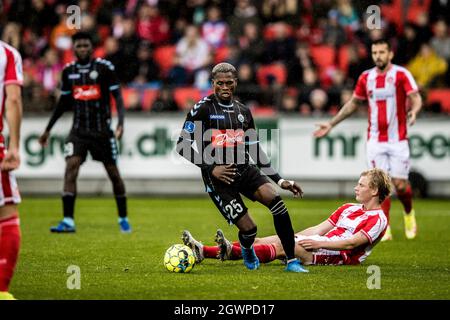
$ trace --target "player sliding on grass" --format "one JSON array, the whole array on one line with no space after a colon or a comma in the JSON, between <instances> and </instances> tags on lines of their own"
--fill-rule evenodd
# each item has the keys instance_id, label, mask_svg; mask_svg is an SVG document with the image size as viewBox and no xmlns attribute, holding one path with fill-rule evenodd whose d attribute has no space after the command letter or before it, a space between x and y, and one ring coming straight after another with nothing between
<instances>
[{"instance_id":1,"label":"player sliding on grass","mask_svg":"<svg viewBox=\"0 0 450 320\"><path fill-rule=\"evenodd\" d=\"M362 173L358 182L354 189L356 198L359 204L347 203L337 209L328 219L317 225L295 234L295 255L305 265L352 265L362 263L369 255L374 247L379 241L385 232L387 224L387 219L380 205L383 200L390 194L391 187L389 177L383 170L375 168ZM232 243L225 238L223 232L219 229L216 234L216 240L218 246L205 246L193 238L189 231L185 230L182 235L184 243L194 249L199 261L205 258L219 258L223 260L230 260L241 259L242 255L241 248L236 243ZM254 249L261 263L285 258L285 253L278 237L273 235L268 237L255 239Z\"/></svg>"},{"instance_id":2,"label":"player sliding on grass","mask_svg":"<svg viewBox=\"0 0 450 320\"><path fill-rule=\"evenodd\" d=\"M302 196L302 190L296 182L283 180L272 167L267 157L260 147L253 118L249 109L241 103L232 97L237 84L237 70L229 63L220 63L212 69L212 81L214 93L198 102L188 114L177 145L177 151L184 157L201 168L202 175L206 189L214 203L228 222L237 226L239 230L238 236L245 266L250 270L259 269L259 260L255 253L253 245L257 232L257 227L242 199L241 194L252 200L257 201L268 207L273 216L275 228L281 244L287 257L286 271L295 272L307 272L295 257L294 250L295 246L293 229L288 211L283 201L267 178L266 175L283 189L289 190L296 196ZM256 166L250 163L250 158L255 162ZM202 254L197 252L198 258Z\"/></svg>"}]
</instances>

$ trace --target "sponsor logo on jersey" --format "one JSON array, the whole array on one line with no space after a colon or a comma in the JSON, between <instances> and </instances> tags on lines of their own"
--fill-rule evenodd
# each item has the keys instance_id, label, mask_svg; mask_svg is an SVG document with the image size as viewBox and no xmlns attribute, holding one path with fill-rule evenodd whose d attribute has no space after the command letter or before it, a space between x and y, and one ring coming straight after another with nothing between
<instances>
[{"instance_id":1,"label":"sponsor logo on jersey","mask_svg":"<svg viewBox=\"0 0 450 320\"><path fill-rule=\"evenodd\" d=\"M73 90L73 98L76 100L88 101L91 100L96 100L100 99L101 95L101 91L100 87L97 83L96 85L82 85L74 86L72 92Z\"/></svg>"},{"instance_id":2,"label":"sponsor logo on jersey","mask_svg":"<svg viewBox=\"0 0 450 320\"><path fill-rule=\"evenodd\" d=\"M239 144L243 144L244 142L244 131L241 129L236 130L232 129L227 129L229 130L213 130L212 132L212 136L211 141L214 147L233 147Z\"/></svg>"},{"instance_id":3,"label":"sponsor logo on jersey","mask_svg":"<svg viewBox=\"0 0 450 320\"><path fill-rule=\"evenodd\" d=\"M194 123L190 121L186 121L185 125L184 126L184 131L188 132L189 133L193 133L195 131L195 127L196 127Z\"/></svg>"},{"instance_id":4,"label":"sponsor logo on jersey","mask_svg":"<svg viewBox=\"0 0 450 320\"><path fill-rule=\"evenodd\" d=\"M68 79L72 79L70 80L77 79L78 79L82 76L79 74L69 74L68 77Z\"/></svg>"},{"instance_id":5,"label":"sponsor logo on jersey","mask_svg":"<svg viewBox=\"0 0 450 320\"><path fill-rule=\"evenodd\" d=\"M225 115L223 115L211 114L210 117L210 119L215 120L223 120L225 119Z\"/></svg>"}]
</instances>

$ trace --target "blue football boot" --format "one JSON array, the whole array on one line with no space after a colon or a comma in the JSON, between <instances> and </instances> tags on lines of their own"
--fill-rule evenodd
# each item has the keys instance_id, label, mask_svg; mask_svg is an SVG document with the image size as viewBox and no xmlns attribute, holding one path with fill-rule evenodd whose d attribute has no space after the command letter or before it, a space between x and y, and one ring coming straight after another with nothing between
<instances>
[{"instance_id":1,"label":"blue football boot","mask_svg":"<svg viewBox=\"0 0 450 320\"><path fill-rule=\"evenodd\" d=\"M131 233L131 227L129 223L128 218L124 217L126 218L119 218L119 222L118 222L120 227L120 231L123 233Z\"/></svg>"},{"instance_id":2,"label":"blue football boot","mask_svg":"<svg viewBox=\"0 0 450 320\"><path fill-rule=\"evenodd\" d=\"M250 270L255 270L259 268L260 264L259 260L255 253L253 246L250 248L244 248L241 244L241 248L242 256L244 261L244 265Z\"/></svg>"},{"instance_id":3,"label":"blue football boot","mask_svg":"<svg viewBox=\"0 0 450 320\"><path fill-rule=\"evenodd\" d=\"M304 273L308 273L309 271L303 267L303 265L296 259L287 263L286 268L285 266L285 271L289 272Z\"/></svg>"},{"instance_id":4,"label":"blue football boot","mask_svg":"<svg viewBox=\"0 0 450 320\"><path fill-rule=\"evenodd\" d=\"M56 226L51 227L50 230L53 233L73 233L76 231L75 226L73 219L67 218L65 218Z\"/></svg>"}]
</instances>

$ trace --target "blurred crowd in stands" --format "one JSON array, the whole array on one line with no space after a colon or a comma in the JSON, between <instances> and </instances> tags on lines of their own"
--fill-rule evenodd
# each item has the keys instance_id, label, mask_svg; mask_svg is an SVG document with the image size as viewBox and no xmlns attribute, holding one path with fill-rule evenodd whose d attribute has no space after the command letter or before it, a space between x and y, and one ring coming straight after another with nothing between
<instances>
[{"instance_id":1,"label":"blurred crowd in stands","mask_svg":"<svg viewBox=\"0 0 450 320\"><path fill-rule=\"evenodd\" d=\"M329 0L88 0L72 1L44 0L5 0L0 25L1 39L19 49L22 55L25 78L24 90L25 112L47 112L53 108L57 99L60 74L64 65L74 59L71 47L71 36L78 30L68 28L72 12L67 13L67 6L78 5L81 11L81 30L91 33L95 43L94 56L106 58L112 62L123 85L122 90L127 110L139 112L184 112L203 96L211 92L210 73L213 65L224 60L238 67L239 79L236 96L260 115L273 115L283 113L317 116L334 114L351 97L355 82L362 71L371 67L370 42L381 37L389 38L395 53L394 62L407 67L416 79L426 103L425 112L450 114L450 0L395 0L377 1L381 12L381 29L369 29L367 21L371 14L366 11L373 1Z\"/></svg>"}]
</instances>

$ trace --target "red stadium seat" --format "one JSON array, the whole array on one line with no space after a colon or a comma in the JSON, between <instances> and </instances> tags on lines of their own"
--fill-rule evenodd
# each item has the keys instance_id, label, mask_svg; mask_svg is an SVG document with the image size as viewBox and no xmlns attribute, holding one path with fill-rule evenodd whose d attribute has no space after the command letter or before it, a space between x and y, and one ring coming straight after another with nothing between
<instances>
[{"instance_id":1,"label":"red stadium seat","mask_svg":"<svg viewBox=\"0 0 450 320\"><path fill-rule=\"evenodd\" d=\"M139 99L140 102L140 95L139 91L135 88L126 87L122 87L121 91L125 108L126 109L130 108L133 101L135 101L135 99ZM114 105L115 107L115 103L113 103Z\"/></svg>"},{"instance_id":2,"label":"red stadium seat","mask_svg":"<svg viewBox=\"0 0 450 320\"><path fill-rule=\"evenodd\" d=\"M223 62L228 58L229 54L229 47L225 46L217 49L216 48L214 60L216 65L217 64Z\"/></svg>"},{"instance_id":3,"label":"red stadium seat","mask_svg":"<svg viewBox=\"0 0 450 320\"><path fill-rule=\"evenodd\" d=\"M159 89L145 89L142 95L142 107L144 111L150 110L154 101L157 99L159 93Z\"/></svg>"},{"instance_id":4,"label":"red stadium seat","mask_svg":"<svg viewBox=\"0 0 450 320\"><path fill-rule=\"evenodd\" d=\"M199 89L192 87L181 87L179 88L175 88L173 92L174 99L176 103L180 106L181 109L188 109L192 108L194 104L198 102L202 97L201 91Z\"/></svg>"},{"instance_id":5,"label":"red stadium seat","mask_svg":"<svg viewBox=\"0 0 450 320\"><path fill-rule=\"evenodd\" d=\"M433 89L428 92L427 100L427 104L429 105L433 103L440 103L442 108L442 111L450 114L450 89Z\"/></svg>"},{"instance_id":6,"label":"red stadium seat","mask_svg":"<svg viewBox=\"0 0 450 320\"><path fill-rule=\"evenodd\" d=\"M284 85L286 82L287 78L287 74L286 67L282 64L274 63L276 64L264 65L260 66L257 70L257 75L256 73L258 83L262 86L268 86L269 84L269 79L272 77L277 84Z\"/></svg>"},{"instance_id":7,"label":"red stadium seat","mask_svg":"<svg viewBox=\"0 0 450 320\"><path fill-rule=\"evenodd\" d=\"M167 45L169 46L164 46L158 47L155 49L153 57L154 57L155 61L159 66L161 71L161 73L163 76L167 75L169 71L174 64L174 60L176 53L176 47L173 45Z\"/></svg>"},{"instance_id":8,"label":"red stadium seat","mask_svg":"<svg viewBox=\"0 0 450 320\"><path fill-rule=\"evenodd\" d=\"M335 51L333 47L324 45L319 45L321 46L312 46L310 50L312 58L321 70L326 69L326 68L334 65L335 63Z\"/></svg>"},{"instance_id":9,"label":"red stadium seat","mask_svg":"<svg viewBox=\"0 0 450 320\"><path fill-rule=\"evenodd\" d=\"M272 106L257 106L253 108L252 111L253 116L262 117L271 117L275 115L276 113L276 112Z\"/></svg>"},{"instance_id":10,"label":"red stadium seat","mask_svg":"<svg viewBox=\"0 0 450 320\"><path fill-rule=\"evenodd\" d=\"M277 23L272 23L270 23L264 27L263 33L263 37L265 41L270 41L274 39L275 38ZM294 35L294 28L290 25L285 23L279 22L278 23L279 24L284 24L284 25L286 29L287 37L295 36Z\"/></svg>"}]
</instances>

